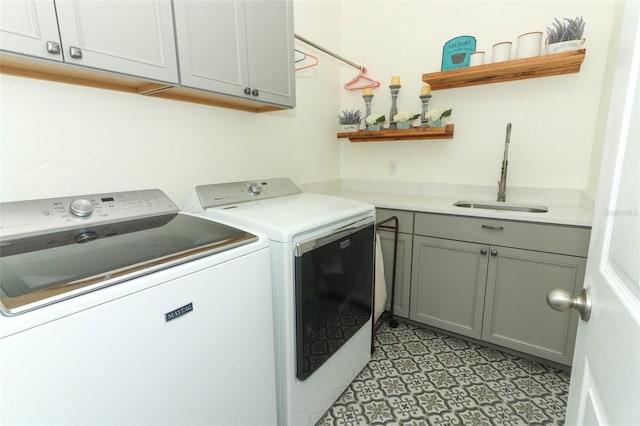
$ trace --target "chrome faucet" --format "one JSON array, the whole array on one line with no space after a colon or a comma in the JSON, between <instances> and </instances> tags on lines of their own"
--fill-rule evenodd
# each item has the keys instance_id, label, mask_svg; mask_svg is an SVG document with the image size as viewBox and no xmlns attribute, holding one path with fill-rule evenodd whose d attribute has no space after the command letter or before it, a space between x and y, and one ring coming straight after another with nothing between
<instances>
[{"instance_id":1,"label":"chrome faucet","mask_svg":"<svg viewBox=\"0 0 640 426\"><path fill-rule=\"evenodd\" d=\"M506 186L507 178L508 156L508 149L510 141L510 136L512 124L508 122L506 129L506 136L505 145L500 178L498 182L498 186L497 199L498 202L506 202Z\"/></svg>"}]
</instances>

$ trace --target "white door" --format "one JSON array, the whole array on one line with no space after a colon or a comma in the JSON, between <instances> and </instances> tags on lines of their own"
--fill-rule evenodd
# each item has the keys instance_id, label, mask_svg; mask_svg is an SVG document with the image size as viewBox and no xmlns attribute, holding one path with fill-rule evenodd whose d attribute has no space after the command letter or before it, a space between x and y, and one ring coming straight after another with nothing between
<instances>
[{"instance_id":1,"label":"white door","mask_svg":"<svg viewBox=\"0 0 640 426\"><path fill-rule=\"evenodd\" d=\"M579 322L566 418L566 425L640 425L640 124L640 1L627 1L626 5L612 91L592 233L584 287L591 289L592 305L591 319Z\"/></svg>"}]
</instances>

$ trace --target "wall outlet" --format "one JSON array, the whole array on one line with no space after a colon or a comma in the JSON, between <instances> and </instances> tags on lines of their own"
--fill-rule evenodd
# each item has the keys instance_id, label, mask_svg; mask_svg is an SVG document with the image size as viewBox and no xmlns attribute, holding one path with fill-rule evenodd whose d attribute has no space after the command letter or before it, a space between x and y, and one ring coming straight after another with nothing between
<instances>
[{"instance_id":1,"label":"wall outlet","mask_svg":"<svg viewBox=\"0 0 640 426\"><path fill-rule=\"evenodd\" d=\"M396 160L390 160L388 165L389 171L389 175L397 175L398 169L398 165Z\"/></svg>"}]
</instances>

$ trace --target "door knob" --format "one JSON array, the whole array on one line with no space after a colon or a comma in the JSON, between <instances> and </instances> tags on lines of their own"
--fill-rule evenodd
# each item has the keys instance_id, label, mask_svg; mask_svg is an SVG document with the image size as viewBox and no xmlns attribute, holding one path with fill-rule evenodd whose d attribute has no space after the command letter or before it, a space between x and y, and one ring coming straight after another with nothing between
<instances>
[{"instance_id":1,"label":"door knob","mask_svg":"<svg viewBox=\"0 0 640 426\"><path fill-rule=\"evenodd\" d=\"M547 295L547 302L550 307L558 311L565 311L572 308L577 310L580 314L581 319L584 321L588 321L591 313L591 298L589 288L584 288L579 295L573 297L570 293L563 289L552 289Z\"/></svg>"}]
</instances>

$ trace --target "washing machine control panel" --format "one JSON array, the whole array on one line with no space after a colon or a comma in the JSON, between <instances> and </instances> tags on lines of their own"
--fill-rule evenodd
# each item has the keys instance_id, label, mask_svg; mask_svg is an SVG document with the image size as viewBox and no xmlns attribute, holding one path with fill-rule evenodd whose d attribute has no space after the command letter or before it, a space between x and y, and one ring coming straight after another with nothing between
<instances>
[{"instance_id":1,"label":"washing machine control panel","mask_svg":"<svg viewBox=\"0 0 640 426\"><path fill-rule=\"evenodd\" d=\"M275 178L273 179L266 179L217 184L203 185L196 187L196 192L203 209L214 207L225 206L246 202L298 194L302 192L289 178Z\"/></svg>"},{"instance_id":2,"label":"washing machine control panel","mask_svg":"<svg viewBox=\"0 0 640 426\"><path fill-rule=\"evenodd\" d=\"M57 230L98 225L105 223L177 212L178 208L161 190L147 190L85 195L78 196L0 203L0 237L5 238L40 233Z\"/></svg>"}]
</instances>

